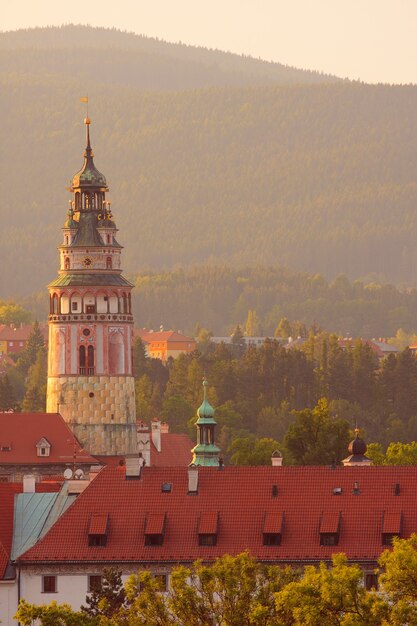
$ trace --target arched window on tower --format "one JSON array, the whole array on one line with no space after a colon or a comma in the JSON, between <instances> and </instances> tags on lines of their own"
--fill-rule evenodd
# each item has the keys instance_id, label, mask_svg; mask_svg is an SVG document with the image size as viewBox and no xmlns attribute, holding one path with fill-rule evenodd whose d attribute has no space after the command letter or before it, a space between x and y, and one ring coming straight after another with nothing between
<instances>
[{"instance_id":1,"label":"arched window on tower","mask_svg":"<svg viewBox=\"0 0 417 626\"><path fill-rule=\"evenodd\" d=\"M53 294L52 301L52 313L54 314L58 314L58 308L59 310L58 303L58 298L57 294Z\"/></svg>"},{"instance_id":2,"label":"arched window on tower","mask_svg":"<svg viewBox=\"0 0 417 626\"><path fill-rule=\"evenodd\" d=\"M89 345L87 351L87 371L88 375L93 375L94 373L94 347L91 345Z\"/></svg>"},{"instance_id":3,"label":"arched window on tower","mask_svg":"<svg viewBox=\"0 0 417 626\"><path fill-rule=\"evenodd\" d=\"M69 257L65 257L64 264L64 268L65 270L69 270L70 268L70 259Z\"/></svg>"},{"instance_id":4,"label":"arched window on tower","mask_svg":"<svg viewBox=\"0 0 417 626\"><path fill-rule=\"evenodd\" d=\"M112 269L112 259L111 257L107 257L106 260L106 269Z\"/></svg>"},{"instance_id":5,"label":"arched window on tower","mask_svg":"<svg viewBox=\"0 0 417 626\"><path fill-rule=\"evenodd\" d=\"M127 297L125 293L123 295L123 312L125 315L128 311L127 310Z\"/></svg>"},{"instance_id":6,"label":"arched window on tower","mask_svg":"<svg viewBox=\"0 0 417 626\"><path fill-rule=\"evenodd\" d=\"M85 347L86 346L82 345L79 348L79 374L81 375L85 375L86 371L86 352Z\"/></svg>"},{"instance_id":7,"label":"arched window on tower","mask_svg":"<svg viewBox=\"0 0 417 626\"><path fill-rule=\"evenodd\" d=\"M131 306L131 295L129 292L128 297L128 313L130 314L132 313Z\"/></svg>"}]
</instances>

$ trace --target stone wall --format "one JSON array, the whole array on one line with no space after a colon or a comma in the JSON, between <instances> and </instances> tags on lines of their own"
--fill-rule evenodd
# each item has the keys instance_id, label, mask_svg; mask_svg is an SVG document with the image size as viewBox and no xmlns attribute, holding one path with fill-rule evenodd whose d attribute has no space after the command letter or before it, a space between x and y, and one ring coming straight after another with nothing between
<instances>
[{"instance_id":1,"label":"stone wall","mask_svg":"<svg viewBox=\"0 0 417 626\"><path fill-rule=\"evenodd\" d=\"M128 454L137 452L135 397L134 378L129 376L61 376L48 378L47 399L47 412L59 412L82 444L92 454Z\"/></svg>"}]
</instances>

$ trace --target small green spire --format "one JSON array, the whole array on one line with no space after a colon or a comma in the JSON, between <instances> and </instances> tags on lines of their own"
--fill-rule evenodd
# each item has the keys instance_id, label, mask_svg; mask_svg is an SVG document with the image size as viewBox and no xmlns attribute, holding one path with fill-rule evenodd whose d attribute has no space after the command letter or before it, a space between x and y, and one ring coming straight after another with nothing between
<instances>
[{"instance_id":1,"label":"small green spire","mask_svg":"<svg viewBox=\"0 0 417 626\"><path fill-rule=\"evenodd\" d=\"M207 391L208 381L204 377L203 384L204 394L203 401L197 412L197 418L196 422L197 432L197 445L192 449L193 457L192 464L203 466L219 466L219 456L220 450L214 443L215 438L214 434L216 423L214 416L215 411L207 399Z\"/></svg>"}]
</instances>

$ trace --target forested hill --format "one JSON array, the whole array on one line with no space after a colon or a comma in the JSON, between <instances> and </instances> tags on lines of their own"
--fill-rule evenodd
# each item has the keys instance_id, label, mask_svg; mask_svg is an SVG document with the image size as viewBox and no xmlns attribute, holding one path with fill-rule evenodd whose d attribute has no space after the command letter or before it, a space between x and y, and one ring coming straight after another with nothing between
<instances>
[{"instance_id":1,"label":"forested hill","mask_svg":"<svg viewBox=\"0 0 417 626\"><path fill-rule=\"evenodd\" d=\"M242 55L176 43L170 43L157 39L119 31L115 29L94 28L80 25L70 25L61 27L38 28L0 33L0 55L2 71L10 70L29 75L36 74L64 77L79 76L82 80L155 89L187 89L217 86L240 86L270 83L282 84L319 83L340 80L336 77L313 71L299 69Z\"/></svg>"},{"instance_id":2,"label":"forested hill","mask_svg":"<svg viewBox=\"0 0 417 626\"><path fill-rule=\"evenodd\" d=\"M81 165L84 146L83 109L78 96L90 94L91 132L96 164L107 177L121 244L125 244L124 261L125 273L207 263L238 266L282 265L331 278L342 272L355 279L374 271L383 280L417 285L417 123L417 86L375 86L345 82L288 85L224 86L172 90L148 89L118 83L114 77L127 71L124 63L134 53L110 54L108 49L88 49L80 43L77 50L35 49L34 40L43 33L57 37L68 30L52 30L0 35L0 123L1 127L0 174L2 185L0 203L1 297L38 291L57 274L59 234L68 206L67 183ZM157 74L161 55L149 52L149 73ZM100 59L106 59L115 67L94 75ZM176 60L179 74L189 72ZM80 30L84 34L96 35L95 29ZM167 79L161 70L159 85ZM247 59L236 57L243 66Z\"/></svg>"}]
</instances>

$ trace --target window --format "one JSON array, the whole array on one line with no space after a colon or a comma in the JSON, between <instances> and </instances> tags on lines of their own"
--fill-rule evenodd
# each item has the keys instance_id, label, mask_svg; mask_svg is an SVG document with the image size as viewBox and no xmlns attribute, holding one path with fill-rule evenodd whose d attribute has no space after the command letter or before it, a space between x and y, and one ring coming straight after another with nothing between
<instances>
[{"instance_id":1,"label":"window","mask_svg":"<svg viewBox=\"0 0 417 626\"><path fill-rule=\"evenodd\" d=\"M42 593L56 593L57 591L57 577L53 575L46 575L42 577Z\"/></svg>"},{"instance_id":2,"label":"window","mask_svg":"<svg viewBox=\"0 0 417 626\"><path fill-rule=\"evenodd\" d=\"M338 533L321 533L320 536L320 545L325 546L337 546L338 544L338 540L339 538Z\"/></svg>"},{"instance_id":3,"label":"window","mask_svg":"<svg viewBox=\"0 0 417 626\"><path fill-rule=\"evenodd\" d=\"M89 345L87 350L88 370L88 375L93 375L94 373L94 347L91 345Z\"/></svg>"},{"instance_id":4,"label":"window","mask_svg":"<svg viewBox=\"0 0 417 626\"><path fill-rule=\"evenodd\" d=\"M281 543L281 533L263 533L263 545L268 546L279 546Z\"/></svg>"},{"instance_id":5,"label":"window","mask_svg":"<svg viewBox=\"0 0 417 626\"><path fill-rule=\"evenodd\" d=\"M77 312L78 310L78 302L73 302L75 301L71 302L71 309L73 312Z\"/></svg>"},{"instance_id":6,"label":"window","mask_svg":"<svg viewBox=\"0 0 417 626\"><path fill-rule=\"evenodd\" d=\"M399 537L400 536L396 533L383 533L382 536L382 545L387 546L391 546L395 537Z\"/></svg>"},{"instance_id":7,"label":"window","mask_svg":"<svg viewBox=\"0 0 417 626\"><path fill-rule=\"evenodd\" d=\"M375 589L373 590L378 590L378 578L377 574L373 573L365 573L364 578L364 583L366 590L371 591L369 590Z\"/></svg>"},{"instance_id":8,"label":"window","mask_svg":"<svg viewBox=\"0 0 417 626\"><path fill-rule=\"evenodd\" d=\"M89 575L88 578L88 592L91 593L100 590L102 582L102 576L100 575Z\"/></svg>"},{"instance_id":9,"label":"window","mask_svg":"<svg viewBox=\"0 0 417 626\"><path fill-rule=\"evenodd\" d=\"M86 363L86 353L85 346L81 345L79 349L79 374L81 375L85 375Z\"/></svg>"},{"instance_id":10,"label":"window","mask_svg":"<svg viewBox=\"0 0 417 626\"><path fill-rule=\"evenodd\" d=\"M40 456L48 456L48 449L44 447L40 448Z\"/></svg>"},{"instance_id":11,"label":"window","mask_svg":"<svg viewBox=\"0 0 417 626\"><path fill-rule=\"evenodd\" d=\"M19 347L23 347L24 346L24 342L22 341L19 342Z\"/></svg>"},{"instance_id":12,"label":"window","mask_svg":"<svg viewBox=\"0 0 417 626\"><path fill-rule=\"evenodd\" d=\"M215 534L199 534L199 545L202 546L215 546L217 542L217 535Z\"/></svg>"},{"instance_id":13,"label":"window","mask_svg":"<svg viewBox=\"0 0 417 626\"><path fill-rule=\"evenodd\" d=\"M148 546L159 546L163 545L163 534L146 534L145 537L145 545Z\"/></svg>"},{"instance_id":14,"label":"window","mask_svg":"<svg viewBox=\"0 0 417 626\"><path fill-rule=\"evenodd\" d=\"M9 346L12 347L14 346L14 342L13 341L9 341Z\"/></svg>"},{"instance_id":15,"label":"window","mask_svg":"<svg viewBox=\"0 0 417 626\"><path fill-rule=\"evenodd\" d=\"M168 578L167 574L155 574L154 577L157 582L159 587L159 591L166 592L168 587Z\"/></svg>"},{"instance_id":16,"label":"window","mask_svg":"<svg viewBox=\"0 0 417 626\"><path fill-rule=\"evenodd\" d=\"M89 534L88 539L88 545L91 547L102 547L106 546L107 542L107 535L103 534Z\"/></svg>"}]
</instances>

